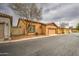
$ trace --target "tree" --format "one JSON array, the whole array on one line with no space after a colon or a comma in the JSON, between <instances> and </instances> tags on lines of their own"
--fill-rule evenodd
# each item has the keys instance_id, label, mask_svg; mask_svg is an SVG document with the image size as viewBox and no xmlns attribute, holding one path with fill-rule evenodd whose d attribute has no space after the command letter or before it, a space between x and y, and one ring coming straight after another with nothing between
<instances>
[{"instance_id":1,"label":"tree","mask_svg":"<svg viewBox=\"0 0 79 59\"><path fill-rule=\"evenodd\" d=\"M41 8L37 8L39 7L34 3L25 3L27 4L23 3L11 3L13 4L9 4L9 7L18 15L22 17L25 17L31 19L40 19L41 18L42 10Z\"/></svg>"},{"instance_id":2,"label":"tree","mask_svg":"<svg viewBox=\"0 0 79 59\"><path fill-rule=\"evenodd\" d=\"M42 8L38 8L36 4L32 3L30 9L30 16L33 20L35 18L39 20L40 18L41 20Z\"/></svg>"},{"instance_id":3,"label":"tree","mask_svg":"<svg viewBox=\"0 0 79 59\"><path fill-rule=\"evenodd\" d=\"M76 27L77 30L79 30L79 22Z\"/></svg>"},{"instance_id":4,"label":"tree","mask_svg":"<svg viewBox=\"0 0 79 59\"><path fill-rule=\"evenodd\" d=\"M25 3L27 4L23 3L17 3L19 4L16 3L12 3L14 4L9 4L9 7L18 15L22 17L26 17L28 19L35 19L40 20L41 19L42 9L43 8L39 8L35 3ZM32 27L32 22L28 23L28 25L26 27L28 28L24 30L27 30L27 34L29 31L29 27L33 28Z\"/></svg>"}]
</instances>

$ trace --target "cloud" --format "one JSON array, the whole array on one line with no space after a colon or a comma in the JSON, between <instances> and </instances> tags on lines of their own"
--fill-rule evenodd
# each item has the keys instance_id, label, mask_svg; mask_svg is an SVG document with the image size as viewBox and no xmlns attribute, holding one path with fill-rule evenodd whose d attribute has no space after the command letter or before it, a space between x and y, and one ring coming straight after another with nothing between
<instances>
[{"instance_id":1,"label":"cloud","mask_svg":"<svg viewBox=\"0 0 79 59\"><path fill-rule=\"evenodd\" d=\"M79 10L78 12L79 8L79 4L58 4L57 3L58 7L56 5L56 9L55 7L53 8L52 8L46 7L47 10L49 8L49 11L46 13L44 14L43 12L43 18L47 18L51 19L50 18L53 20L56 19L54 20L59 19L57 20L64 18L70 18L68 19L79 17ZM51 3L51 5L52 5L52 4ZM54 8L55 8L55 9L54 10ZM49 17L47 17L47 16L48 16Z\"/></svg>"},{"instance_id":2,"label":"cloud","mask_svg":"<svg viewBox=\"0 0 79 59\"><path fill-rule=\"evenodd\" d=\"M5 4L0 4L0 12L13 16L13 26L16 26L18 21L19 16L15 14L13 10L8 7L9 4L7 4L3 3Z\"/></svg>"},{"instance_id":3,"label":"cloud","mask_svg":"<svg viewBox=\"0 0 79 59\"><path fill-rule=\"evenodd\" d=\"M43 13L42 17L43 15L43 20L47 21L48 23L48 21L55 22L69 22L70 23L71 21L73 26L79 22L78 20L79 18L79 4L77 3L65 3L53 4L55 3L51 4L52 3L48 4L43 4ZM75 20L75 24L74 22Z\"/></svg>"}]
</instances>

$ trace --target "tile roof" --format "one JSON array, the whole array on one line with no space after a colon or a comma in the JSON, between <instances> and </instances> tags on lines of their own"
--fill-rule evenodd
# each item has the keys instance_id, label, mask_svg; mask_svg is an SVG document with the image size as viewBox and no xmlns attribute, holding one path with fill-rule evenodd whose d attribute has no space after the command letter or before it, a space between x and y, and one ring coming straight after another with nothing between
<instances>
[{"instance_id":1,"label":"tile roof","mask_svg":"<svg viewBox=\"0 0 79 59\"><path fill-rule=\"evenodd\" d=\"M0 17L11 18L12 18L12 16L2 13L0 13Z\"/></svg>"},{"instance_id":2,"label":"tile roof","mask_svg":"<svg viewBox=\"0 0 79 59\"><path fill-rule=\"evenodd\" d=\"M42 24L47 26L48 25L56 25L54 26L59 27L54 23L48 23L46 24L41 22L28 19L19 18L17 26L18 26L19 22L19 21L23 21L24 24L26 24L26 21L36 23Z\"/></svg>"}]
</instances>

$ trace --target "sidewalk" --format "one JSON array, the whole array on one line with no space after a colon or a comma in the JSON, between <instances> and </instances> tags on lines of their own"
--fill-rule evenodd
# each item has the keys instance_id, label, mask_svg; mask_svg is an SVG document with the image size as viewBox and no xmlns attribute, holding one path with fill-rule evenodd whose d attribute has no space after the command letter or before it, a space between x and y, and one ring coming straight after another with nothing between
<instances>
[{"instance_id":1,"label":"sidewalk","mask_svg":"<svg viewBox=\"0 0 79 59\"><path fill-rule=\"evenodd\" d=\"M56 35L44 36L46 35L39 36L35 37L37 36L34 37L34 36L21 38L19 40L19 38L14 40L2 41L0 43L10 43L22 41L26 40L30 40L40 38L44 38L54 36L64 35L62 34L54 34Z\"/></svg>"}]
</instances>

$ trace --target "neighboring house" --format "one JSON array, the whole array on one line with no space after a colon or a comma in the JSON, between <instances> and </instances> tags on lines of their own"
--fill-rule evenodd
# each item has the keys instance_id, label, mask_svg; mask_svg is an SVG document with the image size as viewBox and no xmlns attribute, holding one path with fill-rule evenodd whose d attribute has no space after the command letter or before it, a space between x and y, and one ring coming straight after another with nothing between
<instances>
[{"instance_id":1,"label":"neighboring house","mask_svg":"<svg viewBox=\"0 0 79 59\"><path fill-rule=\"evenodd\" d=\"M74 29L70 29L72 30L70 31L74 33L79 32L79 30L75 29L77 28L72 28Z\"/></svg>"},{"instance_id":2,"label":"neighboring house","mask_svg":"<svg viewBox=\"0 0 79 59\"><path fill-rule=\"evenodd\" d=\"M0 41L11 39L10 37L11 35L11 31L12 21L12 17L8 15L1 13L0 14Z\"/></svg>"},{"instance_id":3,"label":"neighboring house","mask_svg":"<svg viewBox=\"0 0 79 59\"><path fill-rule=\"evenodd\" d=\"M59 27L58 30L58 34L67 34L72 33L72 32L71 28L63 28Z\"/></svg>"},{"instance_id":4,"label":"neighboring house","mask_svg":"<svg viewBox=\"0 0 79 59\"><path fill-rule=\"evenodd\" d=\"M64 30L64 34L66 34L70 33L69 30L69 28L63 28Z\"/></svg>"},{"instance_id":5,"label":"neighboring house","mask_svg":"<svg viewBox=\"0 0 79 59\"><path fill-rule=\"evenodd\" d=\"M58 33L56 34L64 34L64 29L59 27L58 28Z\"/></svg>"},{"instance_id":6,"label":"neighboring house","mask_svg":"<svg viewBox=\"0 0 79 59\"><path fill-rule=\"evenodd\" d=\"M62 32L62 34L67 34L71 33L71 29L69 28L61 28Z\"/></svg>"}]
</instances>

